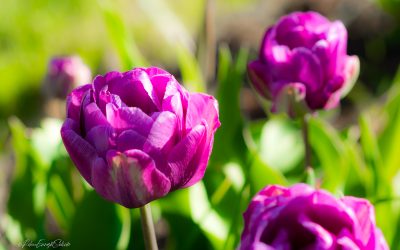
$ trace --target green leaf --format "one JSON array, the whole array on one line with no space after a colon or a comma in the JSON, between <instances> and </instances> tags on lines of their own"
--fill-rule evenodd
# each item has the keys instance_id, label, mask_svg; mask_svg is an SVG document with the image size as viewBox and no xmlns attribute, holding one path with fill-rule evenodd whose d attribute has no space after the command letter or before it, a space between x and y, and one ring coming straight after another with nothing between
<instances>
[{"instance_id":1,"label":"green leaf","mask_svg":"<svg viewBox=\"0 0 400 250\"><path fill-rule=\"evenodd\" d=\"M21 227L20 223L12 218L9 214L5 214L5 215L2 221L2 227L3 225L5 229L5 233L7 238L11 243L15 245L22 242L24 238Z\"/></svg>"},{"instance_id":2,"label":"green leaf","mask_svg":"<svg viewBox=\"0 0 400 250\"><path fill-rule=\"evenodd\" d=\"M393 86L391 88L388 93L388 100L385 106L384 106L382 118L380 121L384 120L386 123L383 131L378 139L379 141L379 146L385 168L387 168L387 176L394 176L398 170L398 166L400 165L400 157L398 157L398 143L400 140L400 67L393 82Z\"/></svg>"},{"instance_id":3,"label":"green leaf","mask_svg":"<svg viewBox=\"0 0 400 250\"><path fill-rule=\"evenodd\" d=\"M281 172L278 171L272 168L268 165L256 154L254 157L253 163L250 167L250 181L252 189L252 194L254 194L259 191L267 185L272 184L287 185L288 183L286 179Z\"/></svg>"},{"instance_id":4,"label":"green leaf","mask_svg":"<svg viewBox=\"0 0 400 250\"><path fill-rule=\"evenodd\" d=\"M50 183L50 188L49 193L47 197L48 207L50 211L53 215L55 219L59 226L63 229L68 229L70 225L71 220L75 211L75 206L70 195L65 186L61 178L57 175L51 176L49 181Z\"/></svg>"},{"instance_id":5,"label":"green leaf","mask_svg":"<svg viewBox=\"0 0 400 250\"><path fill-rule=\"evenodd\" d=\"M317 118L311 118L309 121L309 137L311 146L315 155L313 155L320 164L312 167L320 167L323 171L323 181L322 186L332 192L342 191L344 187L348 172L348 162L346 152L342 141L336 130L327 123Z\"/></svg>"},{"instance_id":6,"label":"green leaf","mask_svg":"<svg viewBox=\"0 0 400 250\"><path fill-rule=\"evenodd\" d=\"M125 25L124 22L118 12L112 7L112 2L105 1L101 3L101 7L109 36L117 50L123 69L126 70L132 69L134 67L144 67L148 65L145 59L141 54L134 40L133 35L128 29Z\"/></svg>"},{"instance_id":7,"label":"green leaf","mask_svg":"<svg viewBox=\"0 0 400 250\"><path fill-rule=\"evenodd\" d=\"M215 249L220 249L222 246L228 234L228 226L227 224L212 207L208 199L206 190L204 185L202 181L193 186L189 188L190 196L190 202L191 214L193 221L197 223L202 230L213 245Z\"/></svg>"},{"instance_id":8,"label":"green leaf","mask_svg":"<svg viewBox=\"0 0 400 250\"><path fill-rule=\"evenodd\" d=\"M201 69L195 57L191 51L187 47L177 45L177 49L179 68L181 72L184 86L190 91L197 92L205 92L206 88L204 80L202 76Z\"/></svg>"},{"instance_id":9,"label":"green leaf","mask_svg":"<svg viewBox=\"0 0 400 250\"><path fill-rule=\"evenodd\" d=\"M24 233L28 230L37 229L40 225L39 217L42 215L37 213L40 209L35 203L35 197L39 200L38 194L39 194L34 182L34 174L37 163L31 155L31 150L30 143L26 134L26 129L22 123L16 118L10 118L9 123L12 139L13 150L16 158L15 169L10 189L10 194L8 204L8 211L11 216L20 223L21 228ZM34 195L36 190L36 197Z\"/></svg>"},{"instance_id":10,"label":"green leaf","mask_svg":"<svg viewBox=\"0 0 400 250\"><path fill-rule=\"evenodd\" d=\"M43 163L44 164L41 165L45 167L44 171L47 171L52 161L60 155L61 141L60 131L62 123L62 121L56 119L46 118L41 123L41 127L33 130L31 137L33 150L38 153L38 156Z\"/></svg>"},{"instance_id":11,"label":"green leaf","mask_svg":"<svg viewBox=\"0 0 400 250\"><path fill-rule=\"evenodd\" d=\"M355 196L360 197L372 197L375 193L373 185L373 175L370 168L367 168L365 160L363 156L362 150L359 144L359 136L348 136L344 142L345 150L348 156L347 160L349 165L348 179L346 181L346 187L344 193Z\"/></svg>"},{"instance_id":12,"label":"green leaf","mask_svg":"<svg viewBox=\"0 0 400 250\"><path fill-rule=\"evenodd\" d=\"M217 81L218 83L216 95L219 105L219 110L221 125L216 134L212 159L216 162L222 164L227 162L236 160L242 163L246 162L247 152L246 146L243 137L243 116L242 118L239 102L239 96L245 75L246 65L248 54L247 50L242 49L235 60L232 59L229 49L222 45L219 52L219 63Z\"/></svg>"},{"instance_id":13,"label":"green leaf","mask_svg":"<svg viewBox=\"0 0 400 250\"><path fill-rule=\"evenodd\" d=\"M370 168L374 178L373 185L374 183L374 191L376 196L387 195L386 191L391 189L390 185L385 185L385 183L390 183L390 180L386 180L385 176L385 172L386 168L383 164L381 155L378 146L377 140L372 130L371 125L371 120L364 114L359 118L360 129L360 133L361 145L363 150L363 154L367 165Z\"/></svg>"},{"instance_id":14,"label":"green leaf","mask_svg":"<svg viewBox=\"0 0 400 250\"><path fill-rule=\"evenodd\" d=\"M361 143L364 157L368 167L371 169L373 180L373 184L374 198L391 197L393 194L393 187L392 182L393 176L391 176L386 173L388 170L387 166L383 164L381 154L378 147L378 143L375 135L371 127L372 121L367 115L363 114L359 119L361 139ZM393 237L394 237L396 229L393 221L399 216L398 206L393 203L381 203L376 205L376 216L378 225L385 235L386 239L390 242ZM389 212L390 216L387 216Z\"/></svg>"},{"instance_id":15,"label":"green leaf","mask_svg":"<svg viewBox=\"0 0 400 250\"><path fill-rule=\"evenodd\" d=\"M304 156L304 145L302 139L301 132L298 126L291 120L279 118L274 118L265 123L262 130L261 135L259 149L261 159L268 165L277 170L284 172L291 170L300 163Z\"/></svg>"},{"instance_id":16,"label":"green leaf","mask_svg":"<svg viewBox=\"0 0 400 250\"><path fill-rule=\"evenodd\" d=\"M189 200L189 189L182 189L173 192L169 194L161 199L157 201L160 205L162 209L163 212L174 213L176 213L189 217L191 216L191 212Z\"/></svg>"},{"instance_id":17,"label":"green leaf","mask_svg":"<svg viewBox=\"0 0 400 250\"><path fill-rule=\"evenodd\" d=\"M71 249L95 249L102 250L114 249L117 247L122 229L122 222L117 212L116 205L101 198L98 194L93 191L87 193L86 197L77 208L75 215L72 220L69 238L69 242L71 243Z\"/></svg>"},{"instance_id":18,"label":"green leaf","mask_svg":"<svg viewBox=\"0 0 400 250\"><path fill-rule=\"evenodd\" d=\"M116 208L119 219L122 223L122 229L119 240L118 239L117 248L119 250L123 250L128 248L129 243L130 239L131 227L131 218L129 209L126 208L122 206L117 206Z\"/></svg>"},{"instance_id":19,"label":"green leaf","mask_svg":"<svg viewBox=\"0 0 400 250\"><path fill-rule=\"evenodd\" d=\"M26 156L29 150L29 145L27 136L25 131L25 127L19 119L15 117L11 117L9 120L9 124L12 140L12 145L16 160L16 168L14 171L14 178L17 178L25 173L26 165L26 160L27 162Z\"/></svg>"}]
</instances>

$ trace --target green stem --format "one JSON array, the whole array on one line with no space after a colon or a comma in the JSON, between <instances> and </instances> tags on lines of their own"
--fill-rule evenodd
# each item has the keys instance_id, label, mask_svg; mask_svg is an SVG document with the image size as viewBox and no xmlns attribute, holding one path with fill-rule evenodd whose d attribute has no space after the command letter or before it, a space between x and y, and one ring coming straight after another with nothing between
<instances>
[{"instance_id":1,"label":"green stem","mask_svg":"<svg viewBox=\"0 0 400 250\"><path fill-rule=\"evenodd\" d=\"M144 240L146 248L146 250L158 250L158 248L155 233L154 226L152 218L150 203L149 203L141 207L140 206L141 221L142 227Z\"/></svg>"},{"instance_id":2,"label":"green stem","mask_svg":"<svg viewBox=\"0 0 400 250\"><path fill-rule=\"evenodd\" d=\"M305 150L305 170L307 171L312 168L311 161L311 149L309 139L309 134L308 119L307 115L304 115L302 119L302 131L303 139Z\"/></svg>"},{"instance_id":3,"label":"green stem","mask_svg":"<svg viewBox=\"0 0 400 250\"><path fill-rule=\"evenodd\" d=\"M212 83L215 79L215 66L216 46L215 23L215 0L205 0L205 10L204 17L203 30L200 38L199 49L199 53L198 55L205 81L208 84Z\"/></svg>"}]
</instances>

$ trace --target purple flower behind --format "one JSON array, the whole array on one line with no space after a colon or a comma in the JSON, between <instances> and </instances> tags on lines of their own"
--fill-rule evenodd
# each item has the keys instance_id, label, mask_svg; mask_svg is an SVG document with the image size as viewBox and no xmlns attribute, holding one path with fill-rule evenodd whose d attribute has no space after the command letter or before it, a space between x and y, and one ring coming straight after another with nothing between
<instances>
[{"instance_id":1,"label":"purple flower behind","mask_svg":"<svg viewBox=\"0 0 400 250\"><path fill-rule=\"evenodd\" d=\"M202 179L211 153L215 131L220 126L217 101L211 96L199 93L189 93L178 83L172 75L161 69L152 67L150 68L136 68L125 73L112 72L96 77L92 83L75 89L67 98L67 118L61 130L61 135L68 153L83 177L102 196L108 200L118 203L128 208L139 207L153 200L164 196L174 190L190 186Z\"/></svg>"},{"instance_id":2,"label":"purple flower behind","mask_svg":"<svg viewBox=\"0 0 400 250\"><path fill-rule=\"evenodd\" d=\"M80 57L76 56L67 56L63 57L55 57L49 62L48 66L48 70L45 81L43 87L43 91L47 97L55 97L65 99L68 94L75 88L81 85L89 83L91 79L91 72L87 65L84 64Z\"/></svg>"},{"instance_id":3,"label":"purple flower behind","mask_svg":"<svg viewBox=\"0 0 400 250\"><path fill-rule=\"evenodd\" d=\"M347 32L342 22L338 21L332 22L315 12L295 12L282 18L266 32L260 49L258 59L249 63L248 68L248 73L254 87L260 95L272 101L272 112L284 111L293 116L299 113L297 109L308 110L329 109L337 106L341 97L349 92L358 76L359 66L358 56L347 56ZM299 107L298 102L303 102L303 107Z\"/></svg>"},{"instance_id":4,"label":"purple flower behind","mask_svg":"<svg viewBox=\"0 0 400 250\"><path fill-rule=\"evenodd\" d=\"M241 239L240 250L261 249L288 249L319 249L323 250L333 249L389 250L387 244L380 230L376 227L375 222L374 208L367 200L348 196L337 199L327 192L322 190L316 190L305 184L297 184L289 188L273 185L265 187L252 200L244 216L245 224Z\"/></svg>"}]
</instances>

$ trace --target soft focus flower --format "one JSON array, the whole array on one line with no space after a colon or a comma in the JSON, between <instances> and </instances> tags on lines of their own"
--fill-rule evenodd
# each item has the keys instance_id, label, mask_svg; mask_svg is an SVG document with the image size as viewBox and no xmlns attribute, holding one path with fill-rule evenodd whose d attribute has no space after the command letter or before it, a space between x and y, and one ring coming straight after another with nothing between
<instances>
[{"instance_id":1,"label":"soft focus flower","mask_svg":"<svg viewBox=\"0 0 400 250\"><path fill-rule=\"evenodd\" d=\"M300 108L302 111L334 108L338 105L339 99L350 91L358 75L359 69L359 61L357 56L347 56L347 32L342 22L338 21L331 22L316 12L295 12L281 18L276 24L267 30L260 49L258 59L249 63L248 68L248 73L254 87L260 95L272 101L272 112L286 112L293 117L297 114Z\"/></svg>"},{"instance_id":2,"label":"soft focus flower","mask_svg":"<svg viewBox=\"0 0 400 250\"><path fill-rule=\"evenodd\" d=\"M43 87L43 91L47 97L55 97L65 99L69 92L70 92L75 88L81 85L89 83L91 80L91 72L87 65L84 64L80 57L76 56L68 56L64 57L55 57L49 62L48 66L48 70Z\"/></svg>"},{"instance_id":3,"label":"soft focus flower","mask_svg":"<svg viewBox=\"0 0 400 250\"><path fill-rule=\"evenodd\" d=\"M389 249L381 232L375 225L374 207L367 200L348 196L337 199L325 191L316 190L305 184L297 184L289 188L272 185L266 187L255 196L244 214L245 226L242 234L240 250L253 249L320 249L343 249L384 250Z\"/></svg>"},{"instance_id":4,"label":"soft focus flower","mask_svg":"<svg viewBox=\"0 0 400 250\"><path fill-rule=\"evenodd\" d=\"M82 86L74 90L67 98L67 118L61 130L61 135L65 146L71 158L85 180L93 186L96 191L106 199L130 208L141 206L153 200L164 196L174 190L193 185L203 177L211 153L215 131L220 126L217 101L211 96L199 93L188 93L167 71L152 67L150 68L137 68L124 73L112 72L96 77L92 84Z\"/></svg>"}]
</instances>

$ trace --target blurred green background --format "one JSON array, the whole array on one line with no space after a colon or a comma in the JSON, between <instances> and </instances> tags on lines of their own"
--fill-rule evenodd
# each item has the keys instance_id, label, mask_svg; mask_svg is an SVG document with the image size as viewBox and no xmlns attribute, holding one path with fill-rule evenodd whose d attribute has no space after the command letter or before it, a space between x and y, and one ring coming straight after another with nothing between
<instances>
[{"instance_id":1,"label":"blurred green background","mask_svg":"<svg viewBox=\"0 0 400 250\"><path fill-rule=\"evenodd\" d=\"M400 158L399 154L400 130L400 76L397 72L400 60L400 2L393 0L328 0L324 1L254 0L135 0L100 1L58 0L2 0L0 4L0 249L15 249L28 240L32 241L61 239L71 244L66 249L144 249L138 211L126 209L103 200L84 183L71 162L60 140L59 131L62 120L47 113L47 104L40 91L50 58L59 55L79 55L91 67L94 76L112 70L127 70L135 66L153 65L165 68L172 73L191 91L206 91L215 95L219 102L221 126L216 135L213 154L204 180L191 188L177 191L152 204L157 236L161 249L235 249L239 241L243 223L242 214L252 196L265 185L273 183L286 185L307 180L303 172L304 148L301 139L300 124L280 116L267 114L249 86L245 71L247 62L256 57L259 44L265 29L283 15L296 10L316 10L333 20L340 19L345 23L349 33L348 52L359 56L361 61L360 79L338 109L322 113L310 120L310 137L317 184L337 195L353 195L367 198L375 205L377 221L392 249L400 249Z\"/></svg>"}]
</instances>

